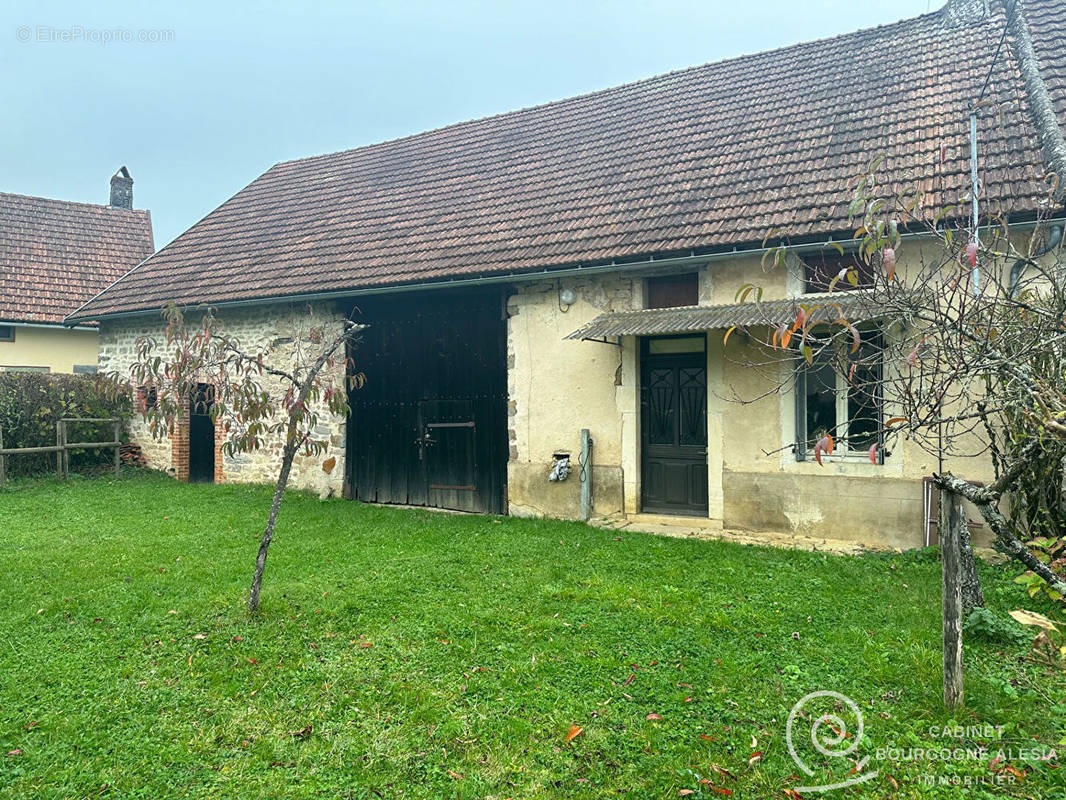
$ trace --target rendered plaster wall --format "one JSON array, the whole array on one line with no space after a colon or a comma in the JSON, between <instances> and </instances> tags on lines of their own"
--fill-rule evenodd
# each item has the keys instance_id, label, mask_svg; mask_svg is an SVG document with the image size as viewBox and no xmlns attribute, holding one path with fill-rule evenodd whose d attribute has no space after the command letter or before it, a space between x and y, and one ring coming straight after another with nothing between
<instances>
[{"instance_id":1,"label":"rendered plaster wall","mask_svg":"<svg viewBox=\"0 0 1066 800\"><path fill-rule=\"evenodd\" d=\"M15 324L14 329L14 341L0 341L0 369L25 367L44 368L53 373L73 373L75 366L93 367L97 366L98 350L98 332L93 329L70 329L59 327L41 327Z\"/></svg>"},{"instance_id":2,"label":"rendered plaster wall","mask_svg":"<svg viewBox=\"0 0 1066 800\"><path fill-rule=\"evenodd\" d=\"M758 344L770 331L756 329L747 334L736 331L724 345L724 331L708 331L708 483L710 520L725 528L856 542L882 547L917 547L925 543L923 478L941 468L935 457L908 440L897 443L882 465L870 464L866 452L826 458L822 467L812 461L797 462L790 446L794 439L795 411L791 388L794 365ZM565 483L548 482L553 453L569 453L577 461L580 428L588 427L594 438L594 517L640 513L639 394L638 339L623 336L621 346L569 340L564 337L603 312L642 308L643 274L617 274L516 286L509 305L508 356L510 464L508 489L511 513L576 518L580 512L577 467ZM767 268L757 256L717 260L700 270L700 304L729 304L746 283L761 287L765 301L802 294L802 265L792 257L780 268ZM948 458L942 467L975 480L989 480L992 468L985 458ZM900 270L915 268L921 257L919 242L901 249ZM578 301L568 308L559 304L559 293L564 287L576 290ZM975 529L978 542L988 537L982 528Z\"/></svg>"},{"instance_id":3,"label":"rendered plaster wall","mask_svg":"<svg viewBox=\"0 0 1066 800\"><path fill-rule=\"evenodd\" d=\"M268 361L286 369L294 363L291 340L308 326L306 309L279 305L221 312L219 319L225 331L236 337L246 352L270 351ZM292 488L309 489L322 494L341 494L344 473L346 420L333 415L322 405L314 435L317 440L329 442L328 452L316 457L296 455L290 480ZM102 322L100 333L100 369L128 378L136 355L137 341L149 335L162 341L164 326L153 317L146 316ZM216 450L216 481L252 483L273 483L277 477L283 445L282 435L278 435L254 452L227 456ZM130 431L132 440L140 444L150 467L167 471L181 479L188 479L188 454L187 435L182 427L188 422L180 419L171 434L159 440L153 438L144 420L135 414ZM216 447L220 447L226 424L239 425L236 420L220 418L216 427ZM320 311L315 324L340 324L342 316ZM343 386L343 354L334 370L333 378L337 386ZM278 390L279 379L264 375L263 382L268 389ZM337 460L329 474L323 468L323 463L332 457Z\"/></svg>"},{"instance_id":4,"label":"rendered plaster wall","mask_svg":"<svg viewBox=\"0 0 1066 800\"><path fill-rule=\"evenodd\" d=\"M624 504L623 451L634 450L635 376L625 373L622 348L602 343L568 340L564 337L603 312L641 308L641 282L617 275L564 282L548 281L518 285L508 304L508 358L509 432L508 497L510 513L518 515L543 515L576 518L580 515L580 431L587 427L594 441L592 474L595 516L621 513ZM573 470L566 481L548 482L555 454L570 453ZM559 301L560 288L575 289L578 301L567 307Z\"/></svg>"}]
</instances>

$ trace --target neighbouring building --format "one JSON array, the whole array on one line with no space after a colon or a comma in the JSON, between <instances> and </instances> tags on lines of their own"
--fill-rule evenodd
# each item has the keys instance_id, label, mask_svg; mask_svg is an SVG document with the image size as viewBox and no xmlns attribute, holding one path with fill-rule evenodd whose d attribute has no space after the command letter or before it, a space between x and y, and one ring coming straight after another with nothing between
<instances>
[{"instance_id":1,"label":"neighbouring building","mask_svg":"<svg viewBox=\"0 0 1066 800\"><path fill-rule=\"evenodd\" d=\"M100 339L95 323L86 322L73 326L63 326L64 318L154 252L150 212L132 209L132 179L124 166L111 179L110 201L108 206L0 193L0 371L24 371L70 373L96 373Z\"/></svg>"},{"instance_id":2,"label":"neighbouring building","mask_svg":"<svg viewBox=\"0 0 1066 800\"><path fill-rule=\"evenodd\" d=\"M159 332L163 304L211 304L248 347L285 340L285 331L308 300L340 321L349 314L368 325L354 356L368 383L351 395L352 414L323 424L339 466L327 474L317 461L298 464L294 483L367 501L528 515L581 516L582 478L590 476L594 517L715 530L905 547L923 545L926 518L924 480L937 467L936 458L905 442L872 465L864 447L842 447L823 467L813 463L802 441L822 416L858 428L846 387L816 390L793 358L756 368L750 339L723 335L733 325L793 319L798 304L839 267L829 241L852 242L848 208L856 176L881 154L887 181L921 186L929 209L969 200L968 112L987 81L979 118L981 202L987 216L1007 215L1018 236L1031 236L1035 219L1062 216L1049 200L1043 154L1012 46L997 49L1005 30L1001 4L956 0L939 11L870 30L687 69L579 97L335 154L280 163L67 319L100 323L102 368L126 371L137 338ZM241 481L270 479L277 449L231 460L217 451L222 431L209 423L210 385L168 442L152 443L142 427L135 430L152 464L186 479ZM1025 22L1060 124L1066 121L1066 3L1026 0ZM783 231L791 248L784 268L764 271L761 256ZM763 286L762 303L738 302L738 289L748 282ZM901 270L918 257L923 241L915 236L900 251ZM983 477L989 465L976 461L947 465L971 477ZM582 429L594 439L588 463L582 465ZM548 478L564 458L572 467L565 481Z\"/></svg>"}]
</instances>

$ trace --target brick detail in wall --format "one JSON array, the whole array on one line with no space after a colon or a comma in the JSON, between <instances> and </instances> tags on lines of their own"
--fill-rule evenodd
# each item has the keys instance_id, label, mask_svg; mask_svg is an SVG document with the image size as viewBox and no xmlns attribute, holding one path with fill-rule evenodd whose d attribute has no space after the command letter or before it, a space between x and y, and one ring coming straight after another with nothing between
<instances>
[{"instance_id":1,"label":"brick detail in wall","mask_svg":"<svg viewBox=\"0 0 1066 800\"><path fill-rule=\"evenodd\" d=\"M171 445L171 463L176 479L183 482L188 482L189 478L189 417L187 411L180 420L175 421L170 437Z\"/></svg>"}]
</instances>

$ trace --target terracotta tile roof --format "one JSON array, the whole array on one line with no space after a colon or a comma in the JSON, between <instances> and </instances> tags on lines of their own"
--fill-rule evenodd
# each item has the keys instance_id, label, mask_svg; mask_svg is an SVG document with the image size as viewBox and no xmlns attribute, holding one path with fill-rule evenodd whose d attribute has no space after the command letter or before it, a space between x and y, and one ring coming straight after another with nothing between
<instances>
[{"instance_id":1,"label":"terracotta tile roof","mask_svg":"<svg viewBox=\"0 0 1066 800\"><path fill-rule=\"evenodd\" d=\"M878 28L674 72L612 89L361 148L276 165L76 314L81 318L160 307L167 302L226 302L510 273L757 244L775 228L786 227L794 237L817 237L848 228L846 208L854 178L876 155L889 154L884 173L899 187L920 181L930 207L940 208L966 197L969 165L967 114L987 73L1004 24L1001 11L982 24L970 24L942 11ZM1041 155L1011 48L1005 45L995 66L980 124L984 208L997 212L1013 197L1013 212L1034 212L1047 196ZM1066 4L1059 0L1026 0L1025 5L1052 96L1066 121Z\"/></svg>"},{"instance_id":2,"label":"terracotta tile roof","mask_svg":"<svg viewBox=\"0 0 1066 800\"><path fill-rule=\"evenodd\" d=\"M150 213L146 210L129 210L106 206L0 193L0 321L55 324L154 252Z\"/></svg>"}]
</instances>

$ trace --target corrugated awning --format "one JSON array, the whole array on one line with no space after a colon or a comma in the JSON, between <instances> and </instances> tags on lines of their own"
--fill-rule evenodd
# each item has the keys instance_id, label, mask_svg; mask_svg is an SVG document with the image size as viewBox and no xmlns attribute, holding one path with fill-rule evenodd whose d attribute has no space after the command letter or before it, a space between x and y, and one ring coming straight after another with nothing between
<instances>
[{"instance_id":1,"label":"corrugated awning","mask_svg":"<svg viewBox=\"0 0 1066 800\"><path fill-rule=\"evenodd\" d=\"M737 327L776 326L794 321L801 305L817 320L831 323L842 316L852 322L870 319L876 316L876 305L869 291L839 291L831 293L810 294L783 300L710 306L695 306L661 309L650 309L603 314L570 334L567 339L594 339L630 335L666 335Z\"/></svg>"}]
</instances>

